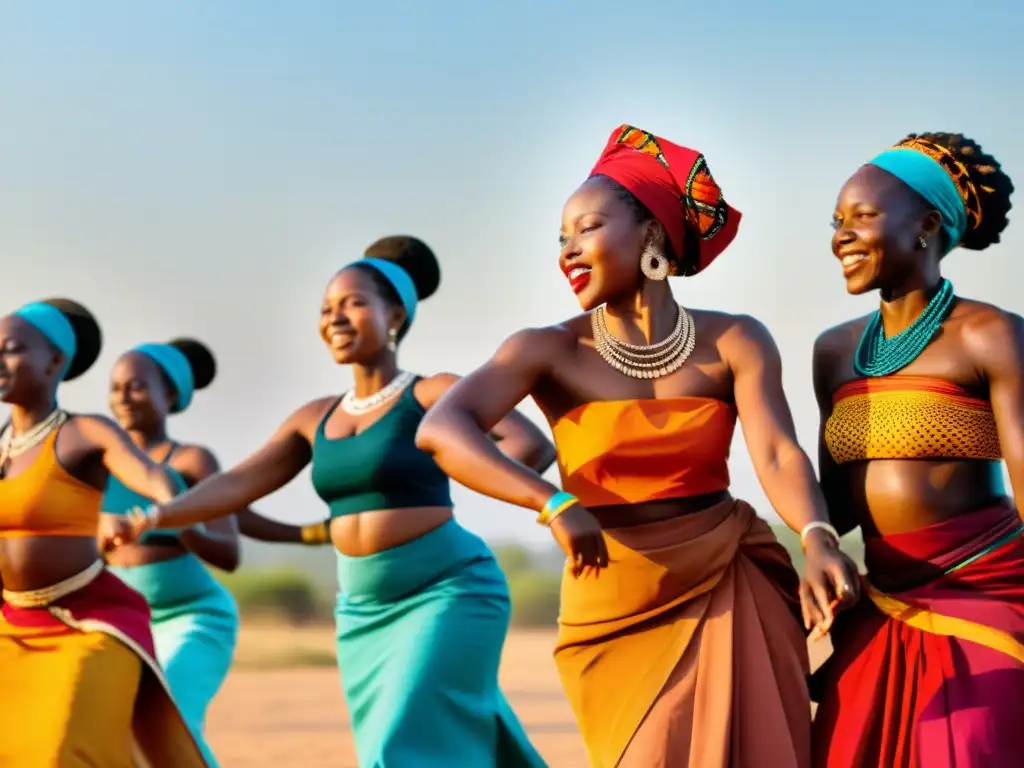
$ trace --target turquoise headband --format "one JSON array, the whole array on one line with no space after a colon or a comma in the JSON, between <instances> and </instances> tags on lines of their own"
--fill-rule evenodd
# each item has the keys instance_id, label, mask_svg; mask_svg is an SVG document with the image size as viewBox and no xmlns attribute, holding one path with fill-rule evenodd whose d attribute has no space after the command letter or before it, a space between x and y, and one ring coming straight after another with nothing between
<instances>
[{"instance_id":1,"label":"turquoise headband","mask_svg":"<svg viewBox=\"0 0 1024 768\"><path fill-rule=\"evenodd\" d=\"M175 388L177 395L177 401L171 411L173 413L184 411L191 403L195 387L194 375L188 358L178 348L165 344L148 343L140 345L131 350L145 355L154 361L166 374Z\"/></svg>"},{"instance_id":2,"label":"turquoise headband","mask_svg":"<svg viewBox=\"0 0 1024 768\"><path fill-rule=\"evenodd\" d=\"M41 301L24 305L13 313L29 323L44 335L50 343L58 349L65 357L65 362L60 379L64 378L77 351L77 338L73 327L67 317L58 309Z\"/></svg>"},{"instance_id":3,"label":"turquoise headband","mask_svg":"<svg viewBox=\"0 0 1024 768\"><path fill-rule=\"evenodd\" d=\"M418 294L414 283L410 275L403 268L392 262L372 257L366 257L352 264L370 266L383 276L395 289L407 314L406 327L411 326L418 303Z\"/></svg>"},{"instance_id":4,"label":"turquoise headband","mask_svg":"<svg viewBox=\"0 0 1024 768\"><path fill-rule=\"evenodd\" d=\"M963 200L955 184L942 165L924 153L908 148L896 147L883 152L869 162L895 176L925 199L940 214L943 227L948 237L947 252L958 246L967 228L967 217Z\"/></svg>"}]
</instances>

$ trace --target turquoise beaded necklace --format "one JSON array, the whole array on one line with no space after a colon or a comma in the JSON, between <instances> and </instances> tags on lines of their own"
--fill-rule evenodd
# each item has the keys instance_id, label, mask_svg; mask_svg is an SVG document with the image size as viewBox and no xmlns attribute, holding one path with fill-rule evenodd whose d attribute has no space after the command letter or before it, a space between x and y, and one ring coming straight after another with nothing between
<instances>
[{"instance_id":1,"label":"turquoise beaded necklace","mask_svg":"<svg viewBox=\"0 0 1024 768\"><path fill-rule=\"evenodd\" d=\"M877 310L869 321L862 335L854 356L854 368L859 375L869 377L887 376L905 367L915 360L932 340L951 309L955 296L953 287L949 279L943 279L939 290L916 320L904 330L891 337L885 337L881 312Z\"/></svg>"}]
</instances>

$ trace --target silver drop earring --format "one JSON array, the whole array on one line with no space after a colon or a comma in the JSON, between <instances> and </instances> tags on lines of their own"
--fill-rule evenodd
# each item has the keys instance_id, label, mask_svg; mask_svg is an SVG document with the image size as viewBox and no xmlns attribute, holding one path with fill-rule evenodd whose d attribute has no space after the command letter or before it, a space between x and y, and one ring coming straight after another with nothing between
<instances>
[{"instance_id":1,"label":"silver drop earring","mask_svg":"<svg viewBox=\"0 0 1024 768\"><path fill-rule=\"evenodd\" d=\"M921 249L926 249L927 247L927 241L925 237L921 236L918 239L918 243Z\"/></svg>"},{"instance_id":2,"label":"silver drop earring","mask_svg":"<svg viewBox=\"0 0 1024 768\"><path fill-rule=\"evenodd\" d=\"M394 328L389 328L389 338L387 344L388 351L395 352L397 348L397 330Z\"/></svg>"},{"instance_id":3,"label":"silver drop earring","mask_svg":"<svg viewBox=\"0 0 1024 768\"><path fill-rule=\"evenodd\" d=\"M669 264L668 260L665 256L658 253L652 246L648 245L645 248L641 256L640 266L642 272L647 279L655 281L665 280L669 274Z\"/></svg>"}]
</instances>

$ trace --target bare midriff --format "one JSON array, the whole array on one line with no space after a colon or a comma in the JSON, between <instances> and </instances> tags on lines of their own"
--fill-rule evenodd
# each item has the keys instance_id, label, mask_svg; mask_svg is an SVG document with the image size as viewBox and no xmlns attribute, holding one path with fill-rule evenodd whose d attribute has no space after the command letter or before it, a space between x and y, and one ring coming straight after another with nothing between
<instances>
[{"instance_id":1,"label":"bare midriff","mask_svg":"<svg viewBox=\"0 0 1024 768\"><path fill-rule=\"evenodd\" d=\"M920 460L894 459L864 461L843 465L839 470L844 481L843 487L848 496L849 510L860 523L864 536L887 535L915 530L998 503L1006 498L1001 464L995 461L973 460Z\"/></svg>"},{"instance_id":2,"label":"bare midriff","mask_svg":"<svg viewBox=\"0 0 1024 768\"><path fill-rule=\"evenodd\" d=\"M337 517L331 521L330 530L332 543L339 552L349 557L362 557L397 547L423 536L453 519L453 510L448 507L417 507L409 508L375 510Z\"/></svg>"}]
</instances>

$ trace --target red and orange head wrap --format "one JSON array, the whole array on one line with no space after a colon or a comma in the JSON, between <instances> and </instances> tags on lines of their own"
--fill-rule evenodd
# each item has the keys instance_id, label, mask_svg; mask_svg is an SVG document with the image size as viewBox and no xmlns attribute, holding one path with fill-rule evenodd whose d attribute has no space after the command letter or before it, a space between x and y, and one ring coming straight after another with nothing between
<instances>
[{"instance_id":1,"label":"red and orange head wrap","mask_svg":"<svg viewBox=\"0 0 1024 768\"><path fill-rule=\"evenodd\" d=\"M742 214L726 204L720 188L711 175L704 156L697 151L668 142L640 129L624 124L614 131L591 174L608 177L626 189L647 207L664 228L674 254L673 274L694 275L706 268L734 240Z\"/></svg>"}]
</instances>

